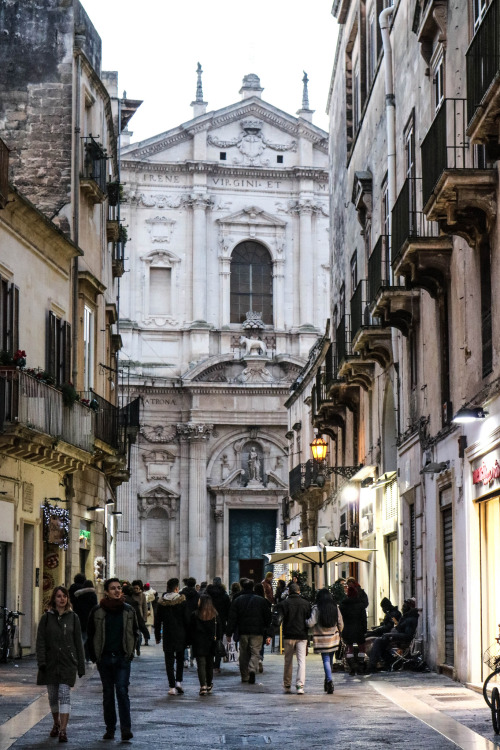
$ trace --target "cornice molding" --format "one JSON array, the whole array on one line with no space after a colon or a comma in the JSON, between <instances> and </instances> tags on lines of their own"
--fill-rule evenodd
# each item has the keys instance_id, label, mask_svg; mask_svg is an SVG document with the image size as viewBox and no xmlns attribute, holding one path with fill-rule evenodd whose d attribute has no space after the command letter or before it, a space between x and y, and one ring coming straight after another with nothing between
<instances>
[{"instance_id":1,"label":"cornice molding","mask_svg":"<svg viewBox=\"0 0 500 750\"><path fill-rule=\"evenodd\" d=\"M289 179L312 179L322 182L328 182L328 170L318 167L307 167L297 166L287 169L277 169L236 165L229 167L223 167L218 162L198 161L187 161L181 164L167 163L161 164L127 160L121 162L122 172L126 170L133 172L189 174L198 173L204 173L217 176L244 176L256 178ZM165 185L157 185L158 188L165 189Z\"/></svg>"}]
</instances>

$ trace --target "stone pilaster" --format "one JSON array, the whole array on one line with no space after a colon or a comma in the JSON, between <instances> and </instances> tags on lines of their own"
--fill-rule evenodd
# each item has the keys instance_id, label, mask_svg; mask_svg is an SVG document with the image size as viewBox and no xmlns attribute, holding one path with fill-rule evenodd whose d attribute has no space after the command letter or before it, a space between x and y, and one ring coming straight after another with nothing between
<instances>
[{"instance_id":1,"label":"stone pilaster","mask_svg":"<svg viewBox=\"0 0 500 750\"><path fill-rule=\"evenodd\" d=\"M209 509L206 486L206 445L214 426L189 422L177 424L177 432L181 442L188 445L187 460L188 511L187 528L188 535L187 550L187 564L188 574L195 577L198 581L206 578L208 569L208 539L210 526Z\"/></svg>"},{"instance_id":2,"label":"stone pilaster","mask_svg":"<svg viewBox=\"0 0 500 750\"><path fill-rule=\"evenodd\" d=\"M191 202L193 212L192 239L193 280L192 297L193 301L192 314L193 322L206 322L207 316L207 239L206 212L212 205L211 199L206 195L193 195Z\"/></svg>"},{"instance_id":3,"label":"stone pilaster","mask_svg":"<svg viewBox=\"0 0 500 750\"><path fill-rule=\"evenodd\" d=\"M315 267L313 254L312 229L312 222L313 206L307 202L299 204L297 208L299 215L300 266L299 287L300 313L299 326L313 326L313 305L314 295L313 268Z\"/></svg>"}]
</instances>

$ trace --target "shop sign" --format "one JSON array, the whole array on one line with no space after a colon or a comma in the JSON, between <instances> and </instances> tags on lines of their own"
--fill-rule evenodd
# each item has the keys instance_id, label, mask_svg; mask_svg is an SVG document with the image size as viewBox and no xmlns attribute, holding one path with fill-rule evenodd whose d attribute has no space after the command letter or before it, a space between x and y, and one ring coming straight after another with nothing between
<instances>
[{"instance_id":1,"label":"shop sign","mask_svg":"<svg viewBox=\"0 0 500 750\"><path fill-rule=\"evenodd\" d=\"M475 500L488 493L500 487L500 451L495 450L483 457L472 465L472 471L473 495Z\"/></svg>"}]
</instances>

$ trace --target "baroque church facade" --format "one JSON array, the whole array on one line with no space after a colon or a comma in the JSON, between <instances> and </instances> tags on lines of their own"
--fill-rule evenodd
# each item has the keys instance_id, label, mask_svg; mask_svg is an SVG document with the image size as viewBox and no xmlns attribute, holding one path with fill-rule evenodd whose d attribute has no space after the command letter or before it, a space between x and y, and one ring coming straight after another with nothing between
<instances>
[{"instance_id":1,"label":"baroque church facade","mask_svg":"<svg viewBox=\"0 0 500 750\"><path fill-rule=\"evenodd\" d=\"M276 530L281 525L283 500L288 494L288 474L294 458L288 455L286 399L324 325L328 308L329 281L328 198L328 134L313 124L305 74L301 109L293 117L263 100L259 77L245 75L238 102L211 112L203 98L200 65L192 120L140 143L123 145L121 180L125 188L121 214L129 235L125 250L127 270L121 280L120 334L124 345L120 356L124 398L141 397L141 427L137 442L131 448L131 481L120 490L121 526L117 551L118 575L142 579L161 589L169 577L190 575L202 580L218 575L228 584L246 574L260 580L264 572L264 553L274 550Z\"/></svg>"}]
</instances>

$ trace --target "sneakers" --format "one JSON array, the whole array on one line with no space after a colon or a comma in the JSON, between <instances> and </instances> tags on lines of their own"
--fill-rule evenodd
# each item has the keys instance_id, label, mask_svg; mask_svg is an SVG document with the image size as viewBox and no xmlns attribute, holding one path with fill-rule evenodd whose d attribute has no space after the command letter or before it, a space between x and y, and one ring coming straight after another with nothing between
<instances>
[{"instance_id":1,"label":"sneakers","mask_svg":"<svg viewBox=\"0 0 500 750\"><path fill-rule=\"evenodd\" d=\"M171 687L168 691L168 695L177 695L178 693L178 691L176 687Z\"/></svg>"},{"instance_id":2,"label":"sneakers","mask_svg":"<svg viewBox=\"0 0 500 750\"><path fill-rule=\"evenodd\" d=\"M208 694L212 692L213 688L213 684L211 684L207 686L207 692Z\"/></svg>"},{"instance_id":3,"label":"sneakers","mask_svg":"<svg viewBox=\"0 0 500 750\"><path fill-rule=\"evenodd\" d=\"M301 684L297 684L296 687L296 694L299 695L303 695L304 693L304 689L302 685Z\"/></svg>"},{"instance_id":4,"label":"sneakers","mask_svg":"<svg viewBox=\"0 0 500 750\"><path fill-rule=\"evenodd\" d=\"M208 694L208 690L206 686L202 686L200 689L199 694L201 696L207 696Z\"/></svg>"},{"instance_id":5,"label":"sneakers","mask_svg":"<svg viewBox=\"0 0 500 750\"><path fill-rule=\"evenodd\" d=\"M255 672L249 672L249 676L248 681L249 684L255 684L255 680L256 676L255 677Z\"/></svg>"},{"instance_id":6,"label":"sneakers","mask_svg":"<svg viewBox=\"0 0 500 750\"><path fill-rule=\"evenodd\" d=\"M190 663L189 659L185 659L187 660L184 660L184 668L189 669L190 665Z\"/></svg>"},{"instance_id":7,"label":"sneakers","mask_svg":"<svg viewBox=\"0 0 500 750\"><path fill-rule=\"evenodd\" d=\"M177 681L175 687L177 691L177 694L181 695L184 694L184 691L182 687L182 683Z\"/></svg>"}]
</instances>

